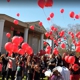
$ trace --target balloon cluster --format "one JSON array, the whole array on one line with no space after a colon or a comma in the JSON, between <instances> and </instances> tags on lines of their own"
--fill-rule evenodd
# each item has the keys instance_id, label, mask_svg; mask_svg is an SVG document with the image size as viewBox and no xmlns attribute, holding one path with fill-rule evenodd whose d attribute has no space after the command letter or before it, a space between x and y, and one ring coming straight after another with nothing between
<instances>
[{"instance_id":1,"label":"balloon cluster","mask_svg":"<svg viewBox=\"0 0 80 80\"><path fill-rule=\"evenodd\" d=\"M75 58L76 57L72 56L67 55L66 57L65 55L65 61L73 66L70 67L75 71L77 71L79 69L79 65L77 64L75 64Z\"/></svg>"},{"instance_id":2,"label":"balloon cluster","mask_svg":"<svg viewBox=\"0 0 80 80\"><path fill-rule=\"evenodd\" d=\"M12 54L13 52L16 53L21 54L19 55L24 55L26 53L30 55L34 54L33 53L33 49L25 42L23 42L23 38L21 36L17 37L19 36L15 36L12 38L12 42L7 42L4 47L5 47L5 49L8 53ZM10 35L8 33L5 35ZM20 47L22 48L19 48Z\"/></svg>"},{"instance_id":3,"label":"balloon cluster","mask_svg":"<svg viewBox=\"0 0 80 80\"><path fill-rule=\"evenodd\" d=\"M53 0L38 0L38 6L43 9L45 7L52 7L53 5Z\"/></svg>"}]
</instances>

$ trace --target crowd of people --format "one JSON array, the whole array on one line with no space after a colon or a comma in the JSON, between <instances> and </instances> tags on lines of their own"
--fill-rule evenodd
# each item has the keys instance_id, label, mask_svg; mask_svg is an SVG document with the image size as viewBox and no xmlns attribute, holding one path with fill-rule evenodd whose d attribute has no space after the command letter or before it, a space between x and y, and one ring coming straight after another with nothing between
<instances>
[{"instance_id":1,"label":"crowd of people","mask_svg":"<svg viewBox=\"0 0 80 80\"><path fill-rule=\"evenodd\" d=\"M79 69L76 71L73 70L71 66L72 66L71 64L67 63L64 59L64 58L67 54L61 56L60 54L56 55L52 54L48 55L49 56L45 55L40 56L37 54L32 56L26 55L28 54L22 55L24 56L14 53L10 56L7 55L9 54L2 54L0 57L0 70L2 78L2 80L5 80L6 77L6 80L10 80L8 79L11 78L11 80L22 80L23 77L26 76L26 80L38 80L42 79L43 80L45 77L45 71L49 70L49 69L54 73L49 77L46 79L51 80L67 80L62 78L60 73L59 71L54 68L58 66L59 66L68 68L70 72L70 80L79 80L80 76L80 57L77 58L74 54L76 60L75 63L79 65Z\"/></svg>"}]
</instances>

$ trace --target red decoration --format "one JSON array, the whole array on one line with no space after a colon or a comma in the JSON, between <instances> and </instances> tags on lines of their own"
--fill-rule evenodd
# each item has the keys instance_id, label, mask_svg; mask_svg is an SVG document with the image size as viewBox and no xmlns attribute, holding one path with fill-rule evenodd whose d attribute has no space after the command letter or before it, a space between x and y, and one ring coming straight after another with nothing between
<instances>
[{"instance_id":1,"label":"red decoration","mask_svg":"<svg viewBox=\"0 0 80 80\"><path fill-rule=\"evenodd\" d=\"M30 26L30 29L33 30L34 30L34 26Z\"/></svg>"},{"instance_id":2,"label":"red decoration","mask_svg":"<svg viewBox=\"0 0 80 80\"><path fill-rule=\"evenodd\" d=\"M45 7L52 7L53 5L53 0L46 0L45 3Z\"/></svg>"},{"instance_id":3,"label":"red decoration","mask_svg":"<svg viewBox=\"0 0 80 80\"><path fill-rule=\"evenodd\" d=\"M25 50L25 52L28 48L29 47L30 47L25 41L23 44L22 42L21 48Z\"/></svg>"},{"instance_id":4,"label":"red decoration","mask_svg":"<svg viewBox=\"0 0 80 80\"><path fill-rule=\"evenodd\" d=\"M59 53L58 49L56 48L54 48L53 53L53 54L58 55Z\"/></svg>"},{"instance_id":5,"label":"red decoration","mask_svg":"<svg viewBox=\"0 0 80 80\"><path fill-rule=\"evenodd\" d=\"M59 34L61 38L62 37L63 37L65 33L63 29Z\"/></svg>"},{"instance_id":6,"label":"red decoration","mask_svg":"<svg viewBox=\"0 0 80 80\"><path fill-rule=\"evenodd\" d=\"M64 43L63 43L60 45L62 49L66 48L66 44Z\"/></svg>"},{"instance_id":7,"label":"red decoration","mask_svg":"<svg viewBox=\"0 0 80 80\"><path fill-rule=\"evenodd\" d=\"M4 47L5 47L5 50L9 52L12 52L13 50L13 44L11 42L7 42Z\"/></svg>"},{"instance_id":8,"label":"red decoration","mask_svg":"<svg viewBox=\"0 0 80 80\"><path fill-rule=\"evenodd\" d=\"M27 51L28 55L32 55L33 54L33 50L30 46Z\"/></svg>"},{"instance_id":9,"label":"red decoration","mask_svg":"<svg viewBox=\"0 0 80 80\"><path fill-rule=\"evenodd\" d=\"M80 46L77 46L76 48L76 52L80 52Z\"/></svg>"},{"instance_id":10,"label":"red decoration","mask_svg":"<svg viewBox=\"0 0 80 80\"><path fill-rule=\"evenodd\" d=\"M38 0L38 6L43 9L45 6L45 0Z\"/></svg>"},{"instance_id":11,"label":"red decoration","mask_svg":"<svg viewBox=\"0 0 80 80\"><path fill-rule=\"evenodd\" d=\"M54 26L51 26L51 30L54 30Z\"/></svg>"},{"instance_id":12,"label":"red decoration","mask_svg":"<svg viewBox=\"0 0 80 80\"><path fill-rule=\"evenodd\" d=\"M18 12L17 14L18 18L20 15Z\"/></svg>"},{"instance_id":13,"label":"red decoration","mask_svg":"<svg viewBox=\"0 0 80 80\"><path fill-rule=\"evenodd\" d=\"M54 17L54 13L50 13L50 17L53 18Z\"/></svg>"},{"instance_id":14,"label":"red decoration","mask_svg":"<svg viewBox=\"0 0 80 80\"><path fill-rule=\"evenodd\" d=\"M24 42L23 41L23 37L20 36L19 39L20 43Z\"/></svg>"},{"instance_id":15,"label":"red decoration","mask_svg":"<svg viewBox=\"0 0 80 80\"><path fill-rule=\"evenodd\" d=\"M26 52L22 49L19 49L18 52L19 54L24 55L25 53Z\"/></svg>"},{"instance_id":16,"label":"red decoration","mask_svg":"<svg viewBox=\"0 0 80 80\"><path fill-rule=\"evenodd\" d=\"M42 26L43 25L42 22L39 22L39 25Z\"/></svg>"},{"instance_id":17,"label":"red decoration","mask_svg":"<svg viewBox=\"0 0 80 80\"><path fill-rule=\"evenodd\" d=\"M71 18L74 18L75 14L72 10L70 13L71 14L69 14Z\"/></svg>"},{"instance_id":18,"label":"red decoration","mask_svg":"<svg viewBox=\"0 0 80 80\"><path fill-rule=\"evenodd\" d=\"M64 9L61 9L60 12L63 13L64 13Z\"/></svg>"},{"instance_id":19,"label":"red decoration","mask_svg":"<svg viewBox=\"0 0 80 80\"><path fill-rule=\"evenodd\" d=\"M49 32L46 32L45 35L47 38L50 36Z\"/></svg>"},{"instance_id":20,"label":"red decoration","mask_svg":"<svg viewBox=\"0 0 80 80\"><path fill-rule=\"evenodd\" d=\"M47 42L45 41L43 43L45 47L47 44Z\"/></svg>"},{"instance_id":21,"label":"red decoration","mask_svg":"<svg viewBox=\"0 0 80 80\"><path fill-rule=\"evenodd\" d=\"M18 52L18 46L17 45L13 43L13 52L16 53Z\"/></svg>"},{"instance_id":22,"label":"red decoration","mask_svg":"<svg viewBox=\"0 0 80 80\"><path fill-rule=\"evenodd\" d=\"M18 20L14 20L14 24L17 25L18 25Z\"/></svg>"},{"instance_id":23,"label":"red decoration","mask_svg":"<svg viewBox=\"0 0 80 80\"><path fill-rule=\"evenodd\" d=\"M74 64L75 62L75 57L73 56L69 56L68 60L70 64Z\"/></svg>"},{"instance_id":24,"label":"red decoration","mask_svg":"<svg viewBox=\"0 0 80 80\"><path fill-rule=\"evenodd\" d=\"M68 60L69 56L65 56L65 60L68 64Z\"/></svg>"},{"instance_id":25,"label":"red decoration","mask_svg":"<svg viewBox=\"0 0 80 80\"><path fill-rule=\"evenodd\" d=\"M10 38L11 34L10 33L6 33L6 37L9 38Z\"/></svg>"},{"instance_id":26,"label":"red decoration","mask_svg":"<svg viewBox=\"0 0 80 80\"><path fill-rule=\"evenodd\" d=\"M79 15L75 15L75 18L78 19L79 19Z\"/></svg>"},{"instance_id":27,"label":"red decoration","mask_svg":"<svg viewBox=\"0 0 80 80\"><path fill-rule=\"evenodd\" d=\"M75 71L79 70L79 65L78 64L74 64L72 67L73 70Z\"/></svg>"},{"instance_id":28,"label":"red decoration","mask_svg":"<svg viewBox=\"0 0 80 80\"><path fill-rule=\"evenodd\" d=\"M10 0L7 0L7 2L10 2Z\"/></svg>"},{"instance_id":29,"label":"red decoration","mask_svg":"<svg viewBox=\"0 0 80 80\"><path fill-rule=\"evenodd\" d=\"M47 20L50 21L50 17L48 17Z\"/></svg>"},{"instance_id":30,"label":"red decoration","mask_svg":"<svg viewBox=\"0 0 80 80\"><path fill-rule=\"evenodd\" d=\"M14 36L12 39L12 43L14 43L19 46L20 44L19 37L18 36Z\"/></svg>"},{"instance_id":31,"label":"red decoration","mask_svg":"<svg viewBox=\"0 0 80 80\"><path fill-rule=\"evenodd\" d=\"M15 28L11 27L11 31L14 31L14 29Z\"/></svg>"}]
</instances>

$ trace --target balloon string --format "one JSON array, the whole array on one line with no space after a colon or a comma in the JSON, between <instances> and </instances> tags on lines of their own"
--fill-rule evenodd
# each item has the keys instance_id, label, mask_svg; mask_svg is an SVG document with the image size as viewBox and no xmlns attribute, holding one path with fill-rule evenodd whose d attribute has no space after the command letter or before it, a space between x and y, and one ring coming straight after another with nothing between
<instances>
[{"instance_id":1,"label":"balloon string","mask_svg":"<svg viewBox=\"0 0 80 80\"><path fill-rule=\"evenodd\" d=\"M44 14L47 19L47 16L44 10L43 8L43 10ZM50 26L49 20L48 22L49 26Z\"/></svg>"}]
</instances>

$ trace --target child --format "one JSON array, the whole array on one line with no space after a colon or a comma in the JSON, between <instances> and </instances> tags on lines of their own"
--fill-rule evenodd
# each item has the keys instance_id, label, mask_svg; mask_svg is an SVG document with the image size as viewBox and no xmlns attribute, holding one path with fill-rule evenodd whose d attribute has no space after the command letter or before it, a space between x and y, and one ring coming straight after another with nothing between
<instances>
[{"instance_id":1,"label":"child","mask_svg":"<svg viewBox=\"0 0 80 80\"><path fill-rule=\"evenodd\" d=\"M18 62L18 64L16 74L16 80L22 80L23 74L22 62Z\"/></svg>"},{"instance_id":2,"label":"child","mask_svg":"<svg viewBox=\"0 0 80 80\"><path fill-rule=\"evenodd\" d=\"M59 73L57 69L53 69L53 74L50 78L50 80L64 80L61 74L60 75L60 71Z\"/></svg>"}]
</instances>

